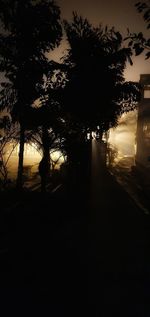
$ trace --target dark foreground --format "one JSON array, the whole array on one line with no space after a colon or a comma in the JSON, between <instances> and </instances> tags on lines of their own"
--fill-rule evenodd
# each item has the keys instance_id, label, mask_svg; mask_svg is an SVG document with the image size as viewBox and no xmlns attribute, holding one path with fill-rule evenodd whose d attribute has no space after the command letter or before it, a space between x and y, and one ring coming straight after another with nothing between
<instances>
[{"instance_id":1,"label":"dark foreground","mask_svg":"<svg viewBox=\"0 0 150 317\"><path fill-rule=\"evenodd\" d=\"M79 178L76 186L68 186L66 190L62 187L53 194L28 193L21 198L20 203L10 210L1 214L0 229L1 236L0 241L0 298L1 316L49 316L56 317L89 316L93 317L102 316L137 316L146 317L150 316L150 221L148 215L143 215L139 209L135 206L128 196L102 166L100 169L94 170L95 176L92 185L92 194L88 183Z\"/></svg>"}]
</instances>

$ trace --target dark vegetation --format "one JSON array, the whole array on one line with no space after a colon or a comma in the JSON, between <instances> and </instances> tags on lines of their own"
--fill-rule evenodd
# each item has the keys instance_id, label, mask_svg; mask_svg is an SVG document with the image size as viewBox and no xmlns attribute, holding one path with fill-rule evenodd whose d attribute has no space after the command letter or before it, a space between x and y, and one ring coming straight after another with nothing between
<instances>
[{"instance_id":1,"label":"dark vegetation","mask_svg":"<svg viewBox=\"0 0 150 317\"><path fill-rule=\"evenodd\" d=\"M1 85L0 98L0 111L3 115L0 119L0 171L1 175L0 200L1 205L0 220L0 294L1 316L37 316L68 317L87 316L91 317L104 316L148 316L146 307L149 303L149 223L145 217L140 217L140 211L108 172L101 156L94 171L99 186L93 189L98 205L93 210L90 204L90 189L91 171L90 166L91 142L87 138L87 132L90 136L92 131L96 131L101 145L102 135L117 124L119 117L125 112L134 110L140 97L140 90L138 84L133 82L126 82L123 74L127 62L132 63L132 53L138 47L131 43L127 48L121 34L114 28L93 27L86 19L74 12L71 22L61 21L59 8L53 0L0 0L0 71L5 74L5 80ZM24 143L34 143L42 155L42 160L39 166L42 193L35 191L27 191L23 186L26 179L23 171ZM14 147L19 144L19 160L16 188L8 186L7 163L4 159L6 146L13 139ZM60 44L63 32L65 32L69 46L68 50L60 63L47 59L47 54ZM59 172L55 170L49 154L52 149L60 150L67 157ZM47 186L56 185L63 183L59 191L46 191Z\"/></svg>"},{"instance_id":2,"label":"dark vegetation","mask_svg":"<svg viewBox=\"0 0 150 317\"><path fill-rule=\"evenodd\" d=\"M73 164L74 166L86 158L87 134L98 129L100 137L112 127L117 125L118 119L122 113L135 109L140 96L138 84L133 82L126 82L123 76L127 61L132 64L132 48L124 46L124 41L121 34L115 28L101 27L93 27L86 18L80 17L75 11L71 22L61 20L59 7L52 0L36 1L2 0L0 6L0 20L1 24L0 45L0 71L4 73L6 80L1 83L1 97L0 112L7 110L6 120L1 119L1 126L5 131L5 135L9 135L10 128L16 127L16 134L10 134L8 141L12 139L19 143L19 160L16 186L20 191L23 186L23 168L24 146L25 142L34 142L41 152L48 171L51 169L50 152L52 148L60 149L68 159L66 165ZM62 38L63 31L65 31L69 46L68 50L60 63L48 59L46 54L59 45ZM1 174L6 179L7 168L3 166L3 153L1 149ZM3 136L0 141L3 142Z\"/></svg>"}]
</instances>

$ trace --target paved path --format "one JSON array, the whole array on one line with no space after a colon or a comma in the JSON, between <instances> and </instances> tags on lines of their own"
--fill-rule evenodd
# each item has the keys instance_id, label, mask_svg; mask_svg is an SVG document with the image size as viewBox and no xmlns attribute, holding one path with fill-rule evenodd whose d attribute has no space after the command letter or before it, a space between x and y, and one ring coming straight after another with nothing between
<instances>
[{"instance_id":1,"label":"paved path","mask_svg":"<svg viewBox=\"0 0 150 317\"><path fill-rule=\"evenodd\" d=\"M91 191L91 203L89 227L89 234L91 246L91 259L93 275L91 279L91 287L92 291L90 297L92 300L93 312L95 310L95 316L150 316L149 300L150 288L150 233L149 216L144 215L140 209L133 202L128 195L108 172L100 159L100 147L97 141L93 139L92 146L92 165L91 178L92 182Z\"/></svg>"}]
</instances>

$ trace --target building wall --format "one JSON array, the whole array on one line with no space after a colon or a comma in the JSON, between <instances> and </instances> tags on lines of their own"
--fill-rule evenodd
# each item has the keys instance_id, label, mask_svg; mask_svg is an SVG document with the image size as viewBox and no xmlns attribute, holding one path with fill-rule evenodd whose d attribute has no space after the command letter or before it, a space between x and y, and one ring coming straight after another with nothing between
<instances>
[{"instance_id":1,"label":"building wall","mask_svg":"<svg viewBox=\"0 0 150 317\"><path fill-rule=\"evenodd\" d=\"M141 91L142 95L141 94L141 99L138 106L138 115L137 126L136 141L137 145L136 160L136 165L142 168L146 169L150 169L150 74L145 74L140 76Z\"/></svg>"}]
</instances>

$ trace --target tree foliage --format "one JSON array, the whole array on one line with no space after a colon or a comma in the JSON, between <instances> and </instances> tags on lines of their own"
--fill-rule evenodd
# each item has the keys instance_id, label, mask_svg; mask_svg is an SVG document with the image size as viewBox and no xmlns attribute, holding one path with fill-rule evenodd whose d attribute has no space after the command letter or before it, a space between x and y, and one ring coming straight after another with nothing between
<instances>
[{"instance_id":1,"label":"tree foliage","mask_svg":"<svg viewBox=\"0 0 150 317\"><path fill-rule=\"evenodd\" d=\"M40 96L43 83L43 75L47 70L47 59L45 56L45 52L49 51L59 44L62 34L60 22L60 10L52 0L37 1L25 0L27 1L17 0L1 0L0 20L4 31L0 35L0 71L5 72L5 75L13 85L13 89L15 90L17 95L13 107L14 114L23 120L23 115L20 114L24 112L24 107L30 106L35 99Z\"/></svg>"},{"instance_id":2,"label":"tree foliage","mask_svg":"<svg viewBox=\"0 0 150 317\"><path fill-rule=\"evenodd\" d=\"M70 47L67 55L65 59L65 62L68 67L68 78L64 91L64 101L65 111L71 114L71 118L78 127L81 123L82 128L96 129L97 125L104 131L117 124L118 117L121 113L129 111L134 109L136 104L138 91L137 85L135 83L125 82L124 75L124 70L128 60L132 65L132 53L130 48L123 47L123 40L121 34L113 28L94 27L85 19L73 12L73 21L71 22L64 21L64 25Z\"/></svg>"},{"instance_id":3,"label":"tree foliage","mask_svg":"<svg viewBox=\"0 0 150 317\"><path fill-rule=\"evenodd\" d=\"M150 38L145 38L142 32L137 33L133 33L128 30L128 34L125 40L129 39L129 47L133 48L134 51L136 56L140 55L141 53L145 51L145 56L147 60L150 56ZM146 23L146 26L148 30L150 27L150 1L146 1L148 2L138 2L135 4L137 11L143 15L143 18Z\"/></svg>"},{"instance_id":4,"label":"tree foliage","mask_svg":"<svg viewBox=\"0 0 150 317\"><path fill-rule=\"evenodd\" d=\"M28 122L30 115L33 117L33 110L31 106L35 100L43 94L44 76L49 70L49 64L47 59L45 53L55 48L60 42L62 34L60 19L60 10L53 0L25 0L2 0L0 4L0 20L3 30L0 35L0 71L4 72L6 77L10 83L8 88L8 84L3 86L2 95L3 99L10 97L6 106L10 107L13 119L19 121L20 125L20 149L19 156L18 179L19 188L21 185L21 178L23 167L23 156L25 136L25 130L28 126Z\"/></svg>"}]
</instances>

